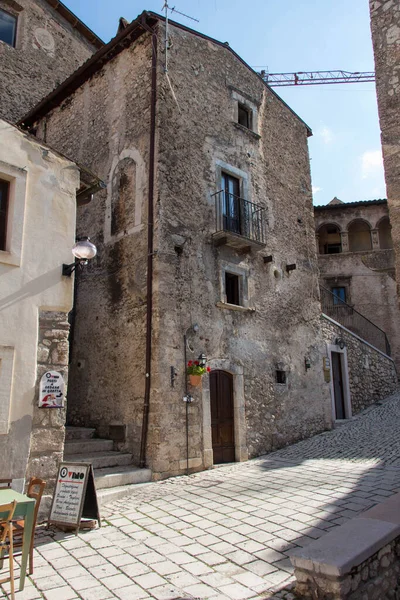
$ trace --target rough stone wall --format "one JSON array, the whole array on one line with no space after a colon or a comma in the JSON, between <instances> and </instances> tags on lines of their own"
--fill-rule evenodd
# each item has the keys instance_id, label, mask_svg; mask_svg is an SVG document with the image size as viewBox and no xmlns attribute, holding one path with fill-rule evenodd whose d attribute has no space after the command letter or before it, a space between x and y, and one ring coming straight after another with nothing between
<instances>
[{"instance_id":1,"label":"rough stone wall","mask_svg":"<svg viewBox=\"0 0 400 600\"><path fill-rule=\"evenodd\" d=\"M252 73L226 48L171 26L172 45L169 55L169 75L175 98L163 73L162 27L159 38L157 118L157 162L153 318L152 384L147 458L156 478L182 473L186 465L186 447L184 386L185 374L183 336L192 323L199 323L200 332L190 343L196 357L205 350L211 365L225 364L243 384L243 405L236 407L245 422L238 433L243 447L240 457L254 456L331 427L329 387L323 380L317 266L306 126ZM97 427L100 435L107 435L110 422L127 424L126 448L138 459L145 378L144 368L147 235L145 230L149 135L151 44L147 35L108 63L40 123L38 135L46 135L47 142L90 168L108 183L108 190L80 212L78 233L91 236L99 251L97 257L79 277L73 357L70 369L68 417L71 423ZM220 189L218 170L223 162L240 171L247 182L247 198L267 209L267 247L261 252L241 253L230 248L214 246L215 208L212 194ZM209 405L198 390L189 409L190 467L197 470L209 466L211 424L205 424ZM243 270L248 280L248 307L237 311L221 305L221 268L224 263ZM135 182L135 227L113 233L111 224L122 221L115 186L120 186L122 168L130 170L122 183ZM241 127L235 122L236 94L244 95L258 113L258 134ZM276 369L287 371L287 384L275 384ZM136 171L129 165L116 169L129 156L136 164ZM264 264L263 255L273 254L273 263ZM296 263L296 270L287 274L286 265ZM178 372L171 387L171 366ZM311 369L305 369L305 357L310 359ZM209 384L204 380L203 393Z\"/></svg>"},{"instance_id":2,"label":"rough stone wall","mask_svg":"<svg viewBox=\"0 0 400 600\"><path fill-rule=\"evenodd\" d=\"M397 297L396 282L394 277L395 265L394 249L380 249L378 245L369 251L357 252L342 251L338 254L318 254L321 284L329 289L335 286L345 286L347 296L346 301L359 312L387 333L394 361L400 368L400 314ZM344 233L353 219L360 218L366 220L374 231L382 218L388 215L387 205L364 205L355 207L343 205L329 207L324 210L319 207L315 212L316 231L323 224L333 223L339 226ZM362 330L358 333L362 338Z\"/></svg>"},{"instance_id":3,"label":"rough stone wall","mask_svg":"<svg viewBox=\"0 0 400 600\"><path fill-rule=\"evenodd\" d=\"M396 369L393 360L386 356L351 333L323 316L321 320L323 336L327 343L334 344L336 338L341 337L345 342L347 351L348 371L352 411L354 415L372 404L388 396L395 391L398 385Z\"/></svg>"},{"instance_id":4,"label":"rough stone wall","mask_svg":"<svg viewBox=\"0 0 400 600\"><path fill-rule=\"evenodd\" d=\"M37 368L37 379L35 391L30 449L27 472L27 484L32 476L46 480L45 494L42 500L41 513L46 516L49 510L52 494L55 487L58 466L63 457L64 440L65 436L66 405L62 408L39 408L38 405L40 381L45 372L52 370L61 373L66 385L68 380L69 326L67 314L62 312L39 311L39 326Z\"/></svg>"},{"instance_id":5,"label":"rough stone wall","mask_svg":"<svg viewBox=\"0 0 400 600\"><path fill-rule=\"evenodd\" d=\"M93 45L44 0L18 0L18 4L9 0L0 0L0 8L18 17L16 48L0 41L0 116L12 122L21 118L39 101L61 83L97 50Z\"/></svg>"},{"instance_id":6,"label":"rough stone wall","mask_svg":"<svg viewBox=\"0 0 400 600\"><path fill-rule=\"evenodd\" d=\"M175 100L160 66L159 75L160 97L159 107L160 121L159 153L160 239L156 265L160 288L158 311L163 318L155 362L162 386L152 394L150 427L155 470L162 476L169 470L177 474L186 454L184 389L183 334L192 323L200 325L199 334L191 339L192 359L205 351L212 369L223 363L236 379L243 377L244 399L235 416L245 411L244 427L236 435L241 437L241 456L256 456L330 427L330 410L327 384L323 383L316 257L306 127L258 78L225 48L171 26L172 47L169 53L168 74L176 96ZM244 197L266 209L266 247L246 254L226 246L214 247L212 237L215 229L215 200L212 195L221 189L220 170L231 172L240 169ZM209 412L208 383L205 379L202 392L193 392L195 399L189 410L189 455L193 465L206 466L207 428L203 425ZM240 269L248 274L248 309L234 310L222 302L221 276L223 266ZM258 122L256 132L239 126L236 115L238 97L249 103ZM276 371L279 367L287 372L287 384L276 384ZM178 370L178 381L172 390L169 375L171 365ZM297 268L288 275L285 264L295 263ZM311 370L305 370L305 356L311 359ZM181 255L173 251L177 241L183 249ZM271 264L262 262L265 255L273 255Z\"/></svg>"},{"instance_id":7,"label":"rough stone wall","mask_svg":"<svg viewBox=\"0 0 400 600\"><path fill-rule=\"evenodd\" d=\"M149 36L143 36L138 43L122 52L45 119L39 127L38 136L45 130L48 143L92 170L108 184L108 189L98 193L92 203L78 210L77 235L88 235L98 248L97 257L76 275L77 297L73 334L73 345L70 369L67 420L69 424L96 427L99 436L108 437L110 423L127 425L126 443L118 446L133 453L134 462L138 461L140 444L145 376L146 261L147 257L147 198L148 180L150 104L151 46ZM131 209L135 211L133 227L113 229L113 214L124 207L117 206L121 183L121 167L126 165L128 157L136 166L122 182L130 187ZM157 319L154 315L154 328L157 329Z\"/></svg>"},{"instance_id":8,"label":"rough stone wall","mask_svg":"<svg viewBox=\"0 0 400 600\"><path fill-rule=\"evenodd\" d=\"M315 600L322 598L333 600L398 600L400 596L400 538L396 538L393 542L385 546L379 551L346 574L340 577L332 577L296 568L295 573L297 582L295 590L297 597Z\"/></svg>"},{"instance_id":9,"label":"rough stone wall","mask_svg":"<svg viewBox=\"0 0 400 600\"><path fill-rule=\"evenodd\" d=\"M399 286L400 276L400 134L400 122L399 118L400 108L400 7L399 3L393 0L370 0L371 26L375 63L376 87L381 134L388 202L396 260L396 272L397 286Z\"/></svg>"}]
</instances>

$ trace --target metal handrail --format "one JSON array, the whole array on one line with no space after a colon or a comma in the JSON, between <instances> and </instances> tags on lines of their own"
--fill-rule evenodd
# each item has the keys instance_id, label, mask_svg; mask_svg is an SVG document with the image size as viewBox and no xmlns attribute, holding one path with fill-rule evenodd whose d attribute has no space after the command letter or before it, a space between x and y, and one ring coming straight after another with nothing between
<instances>
[{"instance_id":1,"label":"metal handrail","mask_svg":"<svg viewBox=\"0 0 400 600\"><path fill-rule=\"evenodd\" d=\"M389 342L386 333L374 323L367 318L331 291L323 286L320 286L321 304L322 312L348 329L363 339L389 356L391 356L391 351Z\"/></svg>"},{"instance_id":2,"label":"metal handrail","mask_svg":"<svg viewBox=\"0 0 400 600\"><path fill-rule=\"evenodd\" d=\"M264 215L265 209L260 205L256 204L224 190L221 190L211 195L215 200L216 218L216 232L222 231L232 233L263 244L265 236L264 231Z\"/></svg>"}]
</instances>

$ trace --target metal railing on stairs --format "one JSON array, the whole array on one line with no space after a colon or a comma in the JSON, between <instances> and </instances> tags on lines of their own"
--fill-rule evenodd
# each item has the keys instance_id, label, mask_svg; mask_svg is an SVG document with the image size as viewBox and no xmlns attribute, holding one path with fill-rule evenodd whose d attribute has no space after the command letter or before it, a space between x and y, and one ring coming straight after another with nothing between
<instances>
[{"instance_id":1,"label":"metal railing on stairs","mask_svg":"<svg viewBox=\"0 0 400 600\"><path fill-rule=\"evenodd\" d=\"M320 286L321 302L322 312L360 337L373 346L390 356L391 352L390 345L386 333L376 325L344 301L338 296L325 287Z\"/></svg>"}]
</instances>

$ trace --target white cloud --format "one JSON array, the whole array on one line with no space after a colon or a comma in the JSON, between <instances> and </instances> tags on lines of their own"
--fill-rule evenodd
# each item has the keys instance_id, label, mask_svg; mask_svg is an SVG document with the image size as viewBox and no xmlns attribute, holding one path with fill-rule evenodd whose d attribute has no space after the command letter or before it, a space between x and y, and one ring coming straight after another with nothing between
<instances>
[{"instance_id":1,"label":"white cloud","mask_svg":"<svg viewBox=\"0 0 400 600\"><path fill-rule=\"evenodd\" d=\"M364 152L361 157L361 175L363 179L367 179L379 175L383 174L383 162L381 150L373 150Z\"/></svg>"},{"instance_id":2,"label":"white cloud","mask_svg":"<svg viewBox=\"0 0 400 600\"><path fill-rule=\"evenodd\" d=\"M334 136L333 132L329 127L325 126L323 126L323 127L319 129L317 133L322 139L323 143L328 145L329 144L334 140Z\"/></svg>"},{"instance_id":3,"label":"white cloud","mask_svg":"<svg viewBox=\"0 0 400 600\"><path fill-rule=\"evenodd\" d=\"M314 195L318 193L320 191L322 191L322 188L317 186L314 186L313 184L312 188L312 192Z\"/></svg>"}]
</instances>

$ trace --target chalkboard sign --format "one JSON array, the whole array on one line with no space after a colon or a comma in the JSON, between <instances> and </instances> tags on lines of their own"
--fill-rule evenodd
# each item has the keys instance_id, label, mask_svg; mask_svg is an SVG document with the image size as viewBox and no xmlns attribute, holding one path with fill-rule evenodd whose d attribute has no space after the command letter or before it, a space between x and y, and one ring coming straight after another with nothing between
<instances>
[{"instance_id":1,"label":"chalkboard sign","mask_svg":"<svg viewBox=\"0 0 400 600\"><path fill-rule=\"evenodd\" d=\"M79 530L80 524L82 518L87 518L96 519L101 527L101 525L92 466L90 463L66 463L62 462L59 467L56 487L52 503L48 525L53 524L71 528L76 528L76 534Z\"/></svg>"}]
</instances>

